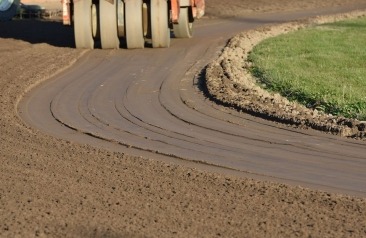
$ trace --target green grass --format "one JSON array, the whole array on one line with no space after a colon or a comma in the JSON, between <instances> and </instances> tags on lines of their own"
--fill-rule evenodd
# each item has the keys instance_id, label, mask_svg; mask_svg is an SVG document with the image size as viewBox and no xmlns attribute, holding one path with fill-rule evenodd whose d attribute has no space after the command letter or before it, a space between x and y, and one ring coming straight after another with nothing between
<instances>
[{"instance_id":1,"label":"green grass","mask_svg":"<svg viewBox=\"0 0 366 238\"><path fill-rule=\"evenodd\" d=\"M254 48L248 59L253 63L252 72L268 90L278 92L291 100L295 100L309 107L324 111L336 115L362 120L366 120L366 17L357 19L316 26L265 40Z\"/></svg>"}]
</instances>

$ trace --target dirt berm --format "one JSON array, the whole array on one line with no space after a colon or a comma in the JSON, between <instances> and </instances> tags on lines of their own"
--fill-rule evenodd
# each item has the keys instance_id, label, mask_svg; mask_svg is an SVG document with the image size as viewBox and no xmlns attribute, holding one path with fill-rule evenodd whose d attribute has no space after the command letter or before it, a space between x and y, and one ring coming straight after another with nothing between
<instances>
[{"instance_id":1,"label":"dirt berm","mask_svg":"<svg viewBox=\"0 0 366 238\"><path fill-rule=\"evenodd\" d=\"M206 69L206 87L211 98L222 104L268 119L284 123L305 129L310 128L342 136L358 139L366 139L366 122L326 114L315 109L308 108L295 102L290 102L279 94L271 93L260 87L260 82L253 77L249 72L251 64L247 59L249 53L255 45L267 38L297 30L311 25L342 20L349 18L363 17L366 15L366 11L356 11L351 13L324 17L318 17L311 19L294 22L273 26L268 26L258 29L242 33L232 39L225 48L219 58L211 63Z\"/></svg>"}]
</instances>

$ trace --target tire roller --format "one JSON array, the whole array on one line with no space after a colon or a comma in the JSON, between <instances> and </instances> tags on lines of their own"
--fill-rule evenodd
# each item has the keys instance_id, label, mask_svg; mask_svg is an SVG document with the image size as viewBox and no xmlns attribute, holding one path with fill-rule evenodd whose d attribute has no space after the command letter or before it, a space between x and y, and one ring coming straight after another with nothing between
<instances>
[{"instance_id":1,"label":"tire roller","mask_svg":"<svg viewBox=\"0 0 366 238\"><path fill-rule=\"evenodd\" d=\"M67 25L74 24L74 32L76 48L94 49L95 41L100 39L102 49L116 49L120 47L120 38L124 38L128 49L139 49L144 48L147 42L151 43L153 48L166 48L170 46L170 37L172 31L176 38L191 38L193 34L193 22L204 15L205 8L205 4L204 0L73 0L63 0L63 8L64 24Z\"/></svg>"}]
</instances>

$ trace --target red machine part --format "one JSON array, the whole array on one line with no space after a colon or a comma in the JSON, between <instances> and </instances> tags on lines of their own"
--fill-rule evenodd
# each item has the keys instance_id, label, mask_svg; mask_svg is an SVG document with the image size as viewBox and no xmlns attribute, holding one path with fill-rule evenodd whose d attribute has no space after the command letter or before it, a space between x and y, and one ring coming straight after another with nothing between
<instances>
[{"instance_id":1,"label":"red machine part","mask_svg":"<svg viewBox=\"0 0 366 238\"><path fill-rule=\"evenodd\" d=\"M195 11L194 18L200 19L198 18L200 18L204 15L205 11L205 0L191 0L195 2L194 3L192 6L193 6L195 10L194 13Z\"/></svg>"},{"instance_id":2,"label":"red machine part","mask_svg":"<svg viewBox=\"0 0 366 238\"><path fill-rule=\"evenodd\" d=\"M172 23L178 23L180 7L180 3L179 0L171 0L171 19L170 19Z\"/></svg>"},{"instance_id":3,"label":"red machine part","mask_svg":"<svg viewBox=\"0 0 366 238\"><path fill-rule=\"evenodd\" d=\"M177 24L178 22L180 11L181 4L184 7L188 6L187 5L191 7L192 13L192 15L194 19L198 19L202 17L204 15L205 11L205 0L180 0L170 0L171 10L171 19L172 23Z\"/></svg>"},{"instance_id":4,"label":"red machine part","mask_svg":"<svg viewBox=\"0 0 366 238\"><path fill-rule=\"evenodd\" d=\"M72 15L71 8L71 0L61 0L63 11L63 25L71 25L71 19Z\"/></svg>"}]
</instances>

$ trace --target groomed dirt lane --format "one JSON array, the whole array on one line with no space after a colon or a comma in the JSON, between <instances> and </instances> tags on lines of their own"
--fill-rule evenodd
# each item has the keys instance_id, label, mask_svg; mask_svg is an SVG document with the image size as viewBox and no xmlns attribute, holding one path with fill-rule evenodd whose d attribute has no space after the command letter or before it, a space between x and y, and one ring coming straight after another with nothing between
<instances>
[{"instance_id":1,"label":"groomed dirt lane","mask_svg":"<svg viewBox=\"0 0 366 238\"><path fill-rule=\"evenodd\" d=\"M193 40L175 40L170 49L152 49L128 51L106 51L98 50L87 54L73 67L30 94L20 112L31 125L50 134L73 141L74 134L68 138L69 128L86 136L77 142L88 143L90 135L115 143L118 151L121 145L208 164L231 169L237 172L248 172L296 182L315 188L326 187L333 191L366 195L365 180L366 161L364 155L366 143L338 139L300 130L296 131L286 127L279 128L275 124L262 121L255 118L219 107L207 101L195 86L201 81L193 76L208 64L225 40L220 35L231 35L245 28L251 28L261 24L227 21L207 21L205 25L197 28L197 34ZM263 20L268 22L296 18L298 13L275 15L252 16L253 22ZM241 62L240 57L233 62L227 61L227 67L233 68L236 62ZM231 97L230 92L225 92L223 98ZM206 74L209 79L214 74ZM224 90L224 85L216 90Z\"/></svg>"},{"instance_id":2,"label":"groomed dirt lane","mask_svg":"<svg viewBox=\"0 0 366 238\"><path fill-rule=\"evenodd\" d=\"M299 13L266 14L269 20L257 19L259 12L280 11L274 6L292 9L319 7L316 11L305 11L304 15L316 14L324 9L339 10L340 1L308 2L305 8L303 1L265 1L255 4L251 1L232 1L233 6L240 6L222 13L210 7L211 17L198 24L195 39L174 41L170 49L126 51L101 51L87 52L64 47L73 43L70 28L62 28L47 22L23 22L1 23L0 42L1 64L0 85L1 111L0 122L1 154L0 181L0 236L101 237L143 236L152 237L215 237L278 237L299 236L366 237L366 199L269 182L243 178L220 168L191 163L163 156L158 153L171 154L190 159L205 155L206 162L214 164L225 159L231 159L234 168L242 152L246 154L247 167L243 165L242 170L252 166L250 158L256 157L257 168L262 166L257 159L275 156L274 166L283 157L275 155L279 150L288 163L263 173L281 172L289 166L293 173L319 171L318 156L329 159L329 164L336 162L340 174L344 168L352 168L356 173L344 175L345 182L336 189L346 192L347 183L358 182L362 188L363 181L357 181L364 171L360 165L364 159L362 152L364 144L319 133L292 129L220 107L204 99L202 93L196 90L195 85L201 83L194 76L208 62L220 52L227 39L236 31L249 29L276 20L280 22ZM32 88L77 60L81 55L85 55L73 67L37 88L52 100L43 100L39 93L25 94ZM328 178L312 176L316 187L340 176L336 173ZM227 20L215 19L219 15L235 14L235 10L244 17ZM78 130L65 129L64 125L48 119L50 115L66 125ZM107 141L85 136L82 132L106 138ZM154 154L134 149L138 147L159 152ZM198 43L206 37L207 47L201 48ZM34 107L28 102L36 100L42 107ZM18 103L24 94L23 105L18 113ZM364 4L362 0L347 3L347 9L354 3ZM351 156L347 155L348 146L354 148ZM14 27L23 28L23 33L17 33ZM176 55L181 61L172 60L172 52ZM37 118L26 123L21 118ZM287 184L302 184L297 181L286 181ZM307 154L313 165L306 165ZM195 166L217 172L205 172ZM323 184L328 192L332 190L327 184ZM217 7L215 0L207 3ZM251 8L249 15L243 11ZM61 138L71 138L72 143ZM31 26L36 26L36 30L31 31ZM286 137L291 141L280 141ZM262 128L259 135L256 128ZM302 182L311 186L310 181ZM298 165L290 165L296 160ZM54 131L43 132L48 128Z\"/></svg>"}]
</instances>

